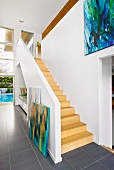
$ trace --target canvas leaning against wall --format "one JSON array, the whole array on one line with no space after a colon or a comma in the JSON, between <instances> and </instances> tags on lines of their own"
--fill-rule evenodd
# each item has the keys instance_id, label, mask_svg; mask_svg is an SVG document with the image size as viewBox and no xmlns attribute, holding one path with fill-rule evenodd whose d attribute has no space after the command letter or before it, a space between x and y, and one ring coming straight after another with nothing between
<instances>
[{"instance_id":1,"label":"canvas leaning against wall","mask_svg":"<svg viewBox=\"0 0 114 170\"><path fill-rule=\"evenodd\" d=\"M39 149L46 158L48 151L48 139L49 133L50 117L50 108L46 106L33 102L32 101L31 110L30 121L29 136L30 138L33 142Z\"/></svg>"},{"instance_id":2,"label":"canvas leaning against wall","mask_svg":"<svg viewBox=\"0 0 114 170\"><path fill-rule=\"evenodd\" d=\"M29 87L29 91L28 100L28 119L29 119L31 112L31 106L32 102L38 102L40 105L40 88Z\"/></svg>"},{"instance_id":3,"label":"canvas leaning against wall","mask_svg":"<svg viewBox=\"0 0 114 170\"><path fill-rule=\"evenodd\" d=\"M92 53L97 51L108 47L114 45L114 0L85 0L84 3L84 37L85 55Z\"/></svg>"}]
</instances>

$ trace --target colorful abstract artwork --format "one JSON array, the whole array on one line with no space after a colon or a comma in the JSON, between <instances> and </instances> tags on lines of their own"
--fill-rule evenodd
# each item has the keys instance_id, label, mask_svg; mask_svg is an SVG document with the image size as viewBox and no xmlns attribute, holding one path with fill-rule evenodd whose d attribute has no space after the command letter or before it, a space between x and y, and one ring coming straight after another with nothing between
<instances>
[{"instance_id":1,"label":"colorful abstract artwork","mask_svg":"<svg viewBox=\"0 0 114 170\"><path fill-rule=\"evenodd\" d=\"M114 45L114 0L85 0L84 3L84 37L85 55L89 54L94 52L105 48L110 46Z\"/></svg>"},{"instance_id":2,"label":"colorful abstract artwork","mask_svg":"<svg viewBox=\"0 0 114 170\"><path fill-rule=\"evenodd\" d=\"M30 121L29 136L30 138L33 142L39 149L45 157L47 156L48 142L49 131L50 119L50 108L46 106L33 102L32 101L31 110Z\"/></svg>"}]
</instances>

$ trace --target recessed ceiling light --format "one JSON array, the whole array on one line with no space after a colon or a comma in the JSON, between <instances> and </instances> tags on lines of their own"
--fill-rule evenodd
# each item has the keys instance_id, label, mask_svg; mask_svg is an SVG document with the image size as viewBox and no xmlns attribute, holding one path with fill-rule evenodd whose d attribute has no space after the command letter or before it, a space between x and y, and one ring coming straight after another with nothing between
<instances>
[{"instance_id":1,"label":"recessed ceiling light","mask_svg":"<svg viewBox=\"0 0 114 170\"><path fill-rule=\"evenodd\" d=\"M24 23L24 21L23 20L19 20L19 22Z\"/></svg>"}]
</instances>

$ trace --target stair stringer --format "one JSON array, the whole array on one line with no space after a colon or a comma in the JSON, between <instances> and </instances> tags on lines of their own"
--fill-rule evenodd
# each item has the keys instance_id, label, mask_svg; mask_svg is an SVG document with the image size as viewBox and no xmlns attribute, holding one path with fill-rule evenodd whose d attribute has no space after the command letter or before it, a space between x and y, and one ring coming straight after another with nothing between
<instances>
[{"instance_id":1,"label":"stair stringer","mask_svg":"<svg viewBox=\"0 0 114 170\"><path fill-rule=\"evenodd\" d=\"M20 64L22 72L25 82L27 89L30 87L34 87L41 88L41 103L50 107L50 125L49 144L49 148L48 146L49 153L54 162L57 163L61 161L62 161L61 152L61 124L60 107L60 103L50 86L48 82L38 66L35 61L33 57L30 53L25 45L22 40L19 40L19 42L16 49L16 65ZM27 114L28 119L29 118L29 114ZM28 102L28 99L27 100Z\"/></svg>"}]
</instances>

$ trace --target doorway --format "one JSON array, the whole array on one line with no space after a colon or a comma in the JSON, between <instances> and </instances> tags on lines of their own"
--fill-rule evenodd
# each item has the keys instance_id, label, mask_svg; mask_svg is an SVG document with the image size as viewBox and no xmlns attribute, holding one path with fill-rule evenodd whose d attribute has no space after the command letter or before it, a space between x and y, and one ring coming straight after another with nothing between
<instances>
[{"instance_id":1,"label":"doorway","mask_svg":"<svg viewBox=\"0 0 114 170\"><path fill-rule=\"evenodd\" d=\"M105 145L107 147L112 148L112 56L108 56L110 57L104 58L99 59L99 144L101 145Z\"/></svg>"},{"instance_id":2,"label":"doorway","mask_svg":"<svg viewBox=\"0 0 114 170\"><path fill-rule=\"evenodd\" d=\"M114 55L112 58L112 149L114 149Z\"/></svg>"}]
</instances>

